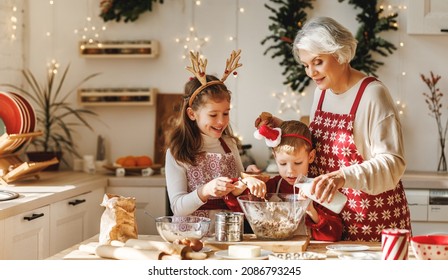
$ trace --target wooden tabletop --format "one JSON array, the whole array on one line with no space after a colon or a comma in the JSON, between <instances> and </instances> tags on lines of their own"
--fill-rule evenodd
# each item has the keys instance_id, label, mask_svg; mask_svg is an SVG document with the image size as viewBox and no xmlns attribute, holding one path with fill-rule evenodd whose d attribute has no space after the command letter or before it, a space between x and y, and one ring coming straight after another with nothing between
<instances>
[{"instance_id":1,"label":"wooden tabletop","mask_svg":"<svg viewBox=\"0 0 448 280\"><path fill-rule=\"evenodd\" d=\"M306 247L306 252L312 252L325 255L327 260L354 259L362 254L364 257L373 257L377 259L381 257L381 242L361 242L349 241L329 242L315 241L311 240ZM79 250L80 245L94 244L98 242L98 235L96 235L84 241L58 253L48 258L48 260L100 260L101 258L95 255ZM364 248L358 247L353 249L362 249L362 251L353 251L347 252L337 251L326 249L330 245L348 245L369 246ZM159 235L140 235L138 239L147 240L162 241ZM215 252L220 250L212 246L212 251L207 253L208 257L207 259L220 259L215 256ZM408 256L410 260L415 258L410 246Z\"/></svg>"}]
</instances>

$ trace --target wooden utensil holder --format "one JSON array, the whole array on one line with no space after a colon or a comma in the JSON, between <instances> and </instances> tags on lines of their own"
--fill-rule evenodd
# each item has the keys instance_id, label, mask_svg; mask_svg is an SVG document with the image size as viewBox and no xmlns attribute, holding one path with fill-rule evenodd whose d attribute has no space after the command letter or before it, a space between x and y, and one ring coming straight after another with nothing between
<instances>
[{"instance_id":1,"label":"wooden utensil holder","mask_svg":"<svg viewBox=\"0 0 448 280\"><path fill-rule=\"evenodd\" d=\"M49 166L59 162L57 158L42 162L29 162L24 161L19 157L26 149L32 138L43 135L41 131L22 134L13 134L9 135L5 132L0 138L0 184L7 185L11 182L26 178L27 177L32 177L39 178L38 173Z\"/></svg>"}]
</instances>

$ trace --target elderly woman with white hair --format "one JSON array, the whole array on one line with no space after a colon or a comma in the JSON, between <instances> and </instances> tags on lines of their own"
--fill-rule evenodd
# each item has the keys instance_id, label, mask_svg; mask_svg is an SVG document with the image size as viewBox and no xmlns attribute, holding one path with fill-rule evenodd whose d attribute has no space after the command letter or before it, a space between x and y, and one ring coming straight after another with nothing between
<instances>
[{"instance_id":1,"label":"elderly woman with white hair","mask_svg":"<svg viewBox=\"0 0 448 280\"><path fill-rule=\"evenodd\" d=\"M317 84L310 116L310 124L317 151L315 165L310 170L312 176L317 176L314 180L314 193L323 200L331 200L337 190L348 196L348 201L341 214L344 224L344 239L353 240L380 241L383 228L395 228L410 229L410 214L401 179L406 167L404 155L403 141L400 120L394 103L385 85L373 77L369 77L349 65L355 54L357 43L351 32L330 17L319 17L308 21L296 36L293 47L293 52L298 62L304 66L307 74Z\"/></svg>"},{"instance_id":2,"label":"elderly woman with white hair","mask_svg":"<svg viewBox=\"0 0 448 280\"><path fill-rule=\"evenodd\" d=\"M316 157L309 170L309 176L314 177L312 191L321 201L331 201L338 190L348 197L348 201L340 214L344 224L343 240L381 241L382 230L386 228L397 228L411 230L410 213L401 179L406 167L401 126L398 113L388 90L382 82L351 67L350 62L355 55L357 43L351 32L332 18L318 17L307 22L297 34L293 44L293 53L295 58L305 69L306 73L316 84L310 118L310 125L316 150ZM274 118L273 124L281 120Z\"/></svg>"}]
</instances>

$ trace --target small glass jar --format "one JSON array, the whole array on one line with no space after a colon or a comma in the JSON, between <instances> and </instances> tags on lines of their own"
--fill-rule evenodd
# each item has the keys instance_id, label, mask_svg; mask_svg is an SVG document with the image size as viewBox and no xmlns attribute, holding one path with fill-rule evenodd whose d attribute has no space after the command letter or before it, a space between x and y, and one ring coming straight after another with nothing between
<instances>
[{"instance_id":1,"label":"small glass jar","mask_svg":"<svg viewBox=\"0 0 448 280\"><path fill-rule=\"evenodd\" d=\"M240 212L220 212L215 214L215 237L216 241L228 241L226 242L243 241L244 225L244 214Z\"/></svg>"}]
</instances>

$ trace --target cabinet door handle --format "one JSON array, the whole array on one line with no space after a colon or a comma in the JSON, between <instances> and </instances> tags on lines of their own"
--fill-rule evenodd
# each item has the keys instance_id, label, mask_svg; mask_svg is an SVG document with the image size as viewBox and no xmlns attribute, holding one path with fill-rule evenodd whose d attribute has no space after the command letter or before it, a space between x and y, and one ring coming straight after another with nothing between
<instances>
[{"instance_id":1,"label":"cabinet door handle","mask_svg":"<svg viewBox=\"0 0 448 280\"><path fill-rule=\"evenodd\" d=\"M86 199L76 199L76 200L68 202L69 205L75 206L82 203L86 202Z\"/></svg>"},{"instance_id":2,"label":"cabinet door handle","mask_svg":"<svg viewBox=\"0 0 448 280\"><path fill-rule=\"evenodd\" d=\"M44 213L39 213L41 214L32 214L32 216L26 216L22 219L29 221L39 218L44 216Z\"/></svg>"}]
</instances>

